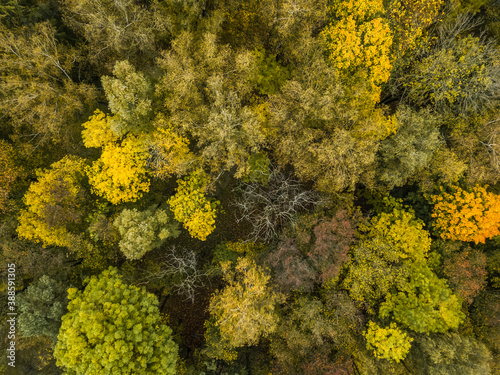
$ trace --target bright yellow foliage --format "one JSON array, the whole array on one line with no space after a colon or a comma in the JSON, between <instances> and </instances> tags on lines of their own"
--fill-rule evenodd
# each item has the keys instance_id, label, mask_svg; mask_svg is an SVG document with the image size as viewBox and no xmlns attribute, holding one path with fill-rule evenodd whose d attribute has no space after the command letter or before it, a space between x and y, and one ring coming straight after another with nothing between
<instances>
[{"instance_id":1,"label":"bright yellow foliage","mask_svg":"<svg viewBox=\"0 0 500 375\"><path fill-rule=\"evenodd\" d=\"M78 213L83 203L80 198L81 182L84 175L85 160L74 156L67 156L52 165L50 169L39 173L37 182L32 183L23 198L28 209L21 211L18 218L19 224L16 230L20 236L36 242L42 242L44 246L50 245L61 246L70 246L73 236L68 232L66 224L73 224L79 220ZM51 211L56 213L58 217L54 219L49 216Z\"/></svg>"},{"instance_id":2,"label":"bright yellow foliage","mask_svg":"<svg viewBox=\"0 0 500 375\"><path fill-rule=\"evenodd\" d=\"M220 202L208 199L205 194L205 189L208 183L208 179L203 171L199 170L194 172L185 179L177 181L178 185L175 195L171 197L168 201L171 210L174 214L176 220L183 223L183 225L189 232L192 237L205 241L207 237L215 228L216 207Z\"/></svg>"},{"instance_id":3,"label":"bright yellow foliage","mask_svg":"<svg viewBox=\"0 0 500 375\"><path fill-rule=\"evenodd\" d=\"M147 177L147 173L146 166L149 155L145 144L141 138L130 134L120 144L114 143L107 143L104 147L100 158L94 162L92 166L87 169L87 173L94 192L110 201L111 203L116 204L135 201L141 197L143 192L148 192L150 183Z\"/></svg>"},{"instance_id":4,"label":"bright yellow foliage","mask_svg":"<svg viewBox=\"0 0 500 375\"><path fill-rule=\"evenodd\" d=\"M339 72L340 76L348 80L352 75L356 75L372 85L374 102L378 102L381 90L379 86L388 81L392 68L392 64L390 51L393 39L391 30L386 20L378 16L384 9L382 0L364 0L360 1L346 0L332 6L331 11L335 19L332 23L323 30L322 34L326 38L330 61Z\"/></svg>"},{"instance_id":5,"label":"bright yellow foliage","mask_svg":"<svg viewBox=\"0 0 500 375\"><path fill-rule=\"evenodd\" d=\"M435 220L435 225L441 232L441 237L444 239L456 240L479 243L484 243L486 239L496 236L500 234L500 196L486 191L484 187L476 186L469 192L455 185L452 195L443 191L440 195L434 195L431 198L434 203L434 209L432 215Z\"/></svg>"},{"instance_id":6,"label":"bright yellow foliage","mask_svg":"<svg viewBox=\"0 0 500 375\"><path fill-rule=\"evenodd\" d=\"M156 122L157 127L156 131L152 133L150 144L151 159L149 164L153 171L153 175L158 178L166 178L170 177L174 174L180 176L184 174L195 157L189 150L189 140L177 134L172 127L159 127L166 122L161 119Z\"/></svg>"},{"instance_id":7,"label":"bright yellow foliage","mask_svg":"<svg viewBox=\"0 0 500 375\"><path fill-rule=\"evenodd\" d=\"M383 239L384 243L389 244L391 248L397 255L399 259L409 259L413 261L423 261L426 257L431 245L431 240L428 233L424 228L423 222L415 217L414 212L409 212L397 206L391 213L387 213L383 212L374 218L372 220L370 227L361 226L361 229L368 230L368 233L363 236L363 238L375 240Z\"/></svg>"},{"instance_id":8,"label":"bright yellow foliage","mask_svg":"<svg viewBox=\"0 0 500 375\"><path fill-rule=\"evenodd\" d=\"M395 323L390 324L389 328L382 328L372 321L370 320L367 331L363 333L367 341L367 349L372 350L377 358L381 358L396 362L398 363L406 357L411 347L411 342L414 340L404 332L399 329Z\"/></svg>"},{"instance_id":9,"label":"bright yellow foliage","mask_svg":"<svg viewBox=\"0 0 500 375\"><path fill-rule=\"evenodd\" d=\"M83 124L84 129L82 132L82 137L85 147L102 147L109 143L116 142L119 137L111 128L112 117L108 116L99 110L97 109L87 122Z\"/></svg>"}]
</instances>

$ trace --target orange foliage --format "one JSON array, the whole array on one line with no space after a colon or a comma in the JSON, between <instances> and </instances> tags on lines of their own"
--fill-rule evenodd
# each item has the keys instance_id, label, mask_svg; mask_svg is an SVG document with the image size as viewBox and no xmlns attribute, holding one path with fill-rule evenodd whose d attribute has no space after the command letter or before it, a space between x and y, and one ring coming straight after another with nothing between
<instances>
[{"instance_id":1,"label":"orange foliage","mask_svg":"<svg viewBox=\"0 0 500 375\"><path fill-rule=\"evenodd\" d=\"M454 186L452 195L443 191L442 194L430 197L435 204L432 216L435 220L435 225L441 232L441 237L444 239L456 240L479 243L484 243L486 239L496 236L500 234L500 196L486 191L484 187L476 186L469 192Z\"/></svg>"}]
</instances>

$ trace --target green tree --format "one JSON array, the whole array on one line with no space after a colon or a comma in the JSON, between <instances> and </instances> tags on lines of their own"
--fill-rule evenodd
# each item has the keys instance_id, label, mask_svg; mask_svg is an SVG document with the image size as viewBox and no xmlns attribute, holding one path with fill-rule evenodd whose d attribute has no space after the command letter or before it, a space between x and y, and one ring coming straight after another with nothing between
<instances>
[{"instance_id":1,"label":"green tree","mask_svg":"<svg viewBox=\"0 0 500 375\"><path fill-rule=\"evenodd\" d=\"M67 372L75 375L138 374L175 374L178 348L172 338L172 330L161 323L157 300L155 296L138 287L124 284L116 269L110 268L98 276L92 276L83 292L70 287L68 291L68 313L62 317L62 323L54 353L58 366L62 366Z\"/></svg>"},{"instance_id":2,"label":"green tree","mask_svg":"<svg viewBox=\"0 0 500 375\"><path fill-rule=\"evenodd\" d=\"M88 41L89 49L89 57L95 61L105 61L113 57L124 59L130 57L137 57L143 54L154 54L156 40L160 37L165 37L166 31L162 25L164 21L161 12L157 12L133 0L82 0L64 0L61 4L65 22Z\"/></svg>"},{"instance_id":3,"label":"green tree","mask_svg":"<svg viewBox=\"0 0 500 375\"><path fill-rule=\"evenodd\" d=\"M151 120L152 110L152 102L153 86L141 72L137 72L133 66L127 61L119 61L114 65L113 74L116 78L105 76L101 79L110 110L115 115L111 120L111 129L121 137L130 130L137 134L146 129Z\"/></svg>"},{"instance_id":4,"label":"green tree","mask_svg":"<svg viewBox=\"0 0 500 375\"><path fill-rule=\"evenodd\" d=\"M493 357L493 361L491 363L491 373L497 373L500 369L500 326L498 323L498 317L500 313L500 296L494 291L485 291L475 299L471 313L474 332L477 339L486 344Z\"/></svg>"},{"instance_id":5,"label":"green tree","mask_svg":"<svg viewBox=\"0 0 500 375\"><path fill-rule=\"evenodd\" d=\"M160 246L169 238L175 238L179 236L180 232L178 228L179 224L173 220L173 216L169 211L159 208L157 209L153 206L144 211L124 209L115 220L113 225L117 228L122 238L119 243L120 249L128 259L140 259L149 251Z\"/></svg>"},{"instance_id":6,"label":"green tree","mask_svg":"<svg viewBox=\"0 0 500 375\"><path fill-rule=\"evenodd\" d=\"M358 183L373 184L375 158L378 146L378 140L383 139L396 130L397 125L392 116L385 116L383 108L375 108L374 103L368 103L363 99L367 97L366 79L343 85L335 71L325 60L321 40L310 37L295 48L300 55L294 62L295 68L288 79L282 86L280 92L270 97L267 112L269 128L272 135L273 156L282 165L291 164L300 180L314 181L316 189L328 193L351 189Z\"/></svg>"},{"instance_id":7,"label":"green tree","mask_svg":"<svg viewBox=\"0 0 500 375\"><path fill-rule=\"evenodd\" d=\"M421 262L425 260L430 249L431 241L429 235L423 228L423 223L412 214L399 207L388 213L382 213L372 219L370 225L360 227L365 233L358 244L353 247L348 273L344 282L353 298L360 301L374 302L385 296L392 289L393 285L398 285L399 281L407 275L407 270L405 266L405 261L416 262Z\"/></svg>"},{"instance_id":8,"label":"green tree","mask_svg":"<svg viewBox=\"0 0 500 375\"><path fill-rule=\"evenodd\" d=\"M24 337L37 336L48 336L55 342L61 325L61 317L67 312L67 294L66 289L61 283L56 281L45 275L43 275L37 282L29 286L24 292L20 294L18 299L19 307L19 328L21 333Z\"/></svg>"},{"instance_id":9,"label":"green tree","mask_svg":"<svg viewBox=\"0 0 500 375\"><path fill-rule=\"evenodd\" d=\"M492 374L490 367L491 354L485 345L471 337L463 336L456 333L444 333L446 334L417 335L414 341L413 347L407 362L411 368L423 375L481 375Z\"/></svg>"},{"instance_id":10,"label":"green tree","mask_svg":"<svg viewBox=\"0 0 500 375\"><path fill-rule=\"evenodd\" d=\"M227 341L230 347L235 348L245 345L256 345L261 337L265 337L276 330L279 318L276 309L276 305L283 301L283 296L272 291L269 285L270 276L265 273L255 262L246 257L240 257L233 269L230 261L221 264L227 286L213 296L210 302L210 312L215 320L215 324L223 340Z\"/></svg>"},{"instance_id":11,"label":"green tree","mask_svg":"<svg viewBox=\"0 0 500 375\"><path fill-rule=\"evenodd\" d=\"M429 235L423 228L423 224L419 219L415 219L413 212L407 212L398 203L389 213L383 212L372 219L370 225L360 228L365 232L361 237L360 243L353 248L352 259L344 283L354 299L367 302L370 313L375 313L375 308L379 307L379 316L384 319L392 318L406 327L418 332L442 332L458 327L465 317L461 310L461 300L452 293L445 280L439 278L430 267L435 261L435 255L431 259L429 253L431 242Z\"/></svg>"},{"instance_id":12,"label":"green tree","mask_svg":"<svg viewBox=\"0 0 500 375\"><path fill-rule=\"evenodd\" d=\"M417 332L423 333L436 332L445 332L451 329L456 329L463 322L465 315L461 310L461 301L451 290L444 279L440 279L424 262L413 263L409 268L409 277L397 285L398 293L391 292L386 295L386 299L380 306L379 314L383 318L393 317L399 323Z\"/></svg>"},{"instance_id":13,"label":"green tree","mask_svg":"<svg viewBox=\"0 0 500 375\"><path fill-rule=\"evenodd\" d=\"M312 359L317 356L329 358L325 361L333 367L334 361L338 364L344 356L350 357L355 345L356 339L361 333L364 318L360 310L345 292L341 292L332 288L321 289L320 297L312 296L308 294L296 295L292 303L285 305L281 310L281 318L276 331L271 337L271 352L276 358L276 362L285 373L302 374L304 367L311 368Z\"/></svg>"},{"instance_id":14,"label":"green tree","mask_svg":"<svg viewBox=\"0 0 500 375\"><path fill-rule=\"evenodd\" d=\"M58 41L55 28L47 21L28 27L8 29L0 24L0 77L0 111L10 119L16 137L29 134L31 139L37 144L50 142L63 144L68 147L74 143L73 139L78 131L81 116L85 114L88 108L94 106L96 95L95 87L87 84L74 82L72 72L78 52L73 48Z\"/></svg>"},{"instance_id":15,"label":"green tree","mask_svg":"<svg viewBox=\"0 0 500 375\"><path fill-rule=\"evenodd\" d=\"M253 89L250 78L258 69L255 55L248 51L237 54L227 45L219 44L216 35L208 33L199 36L185 32L172 42L172 49L163 52L162 58L157 61L164 74L157 85L157 93L160 97L166 110L171 114L170 121L180 136L190 136L195 139L200 163L215 175L235 168L235 176L239 178L249 173L248 159L251 155L260 151L266 142L266 133L264 122L253 104Z\"/></svg>"},{"instance_id":16,"label":"green tree","mask_svg":"<svg viewBox=\"0 0 500 375\"><path fill-rule=\"evenodd\" d=\"M417 112L409 107L405 106L399 106L396 116L399 126L397 132L382 141L379 150L380 156L379 161L380 179L391 188L395 186L402 186L411 178L418 175L424 169L429 166L433 157L437 150L441 147L443 142L441 138L438 126L439 122L437 117L432 115L429 110L424 110Z\"/></svg>"}]
</instances>

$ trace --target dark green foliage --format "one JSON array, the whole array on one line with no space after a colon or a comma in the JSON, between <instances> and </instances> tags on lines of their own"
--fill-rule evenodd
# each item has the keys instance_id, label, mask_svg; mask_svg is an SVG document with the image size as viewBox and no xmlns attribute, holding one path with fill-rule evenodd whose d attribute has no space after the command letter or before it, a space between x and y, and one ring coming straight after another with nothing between
<instances>
[{"instance_id":1,"label":"dark green foliage","mask_svg":"<svg viewBox=\"0 0 500 375\"><path fill-rule=\"evenodd\" d=\"M242 177L242 181L249 183L254 182L259 183L263 185L267 185L271 176L270 163L269 159L265 153L261 152L262 153L258 153L250 155L248 162L250 170L247 176Z\"/></svg>"},{"instance_id":2,"label":"dark green foliage","mask_svg":"<svg viewBox=\"0 0 500 375\"><path fill-rule=\"evenodd\" d=\"M424 110L417 112L406 106L401 106L396 114L399 128L395 134L385 139L381 144L379 150L381 157L379 160L380 179L391 188L397 186L402 186L412 177L417 175L430 164L432 158L437 149L442 146L442 142L439 130L439 119L431 114L429 110Z\"/></svg>"},{"instance_id":3,"label":"dark green foliage","mask_svg":"<svg viewBox=\"0 0 500 375\"><path fill-rule=\"evenodd\" d=\"M413 347L409 358L410 366L420 374L425 375L483 375L492 374L490 367L491 355L485 345L471 337L462 336L456 333L449 333L440 335L418 335L412 345Z\"/></svg>"},{"instance_id":4,"label":"dark green foliage","mask_svg":"<svg viewBox=\"0 0 500 375\"><path fill-rule=\"evenodd\" d=\"M63 284L44 275L35 283L29 286L24 293L19 296L19 327L20 331L24 337L37 336L48 336L55 341L58 334L61 323L61 317L67 312L67 292Z\"/></svg>"},{"instance_id":5,"label":"dark green foliage","mask_svg":"<svg viewBox=\"0 0 500 375\"><path fill-rule=\"evenodd\" d=\"M253 53L256 59L257 70L253 74L250 79L251 81L257 88L261 94L270 95L277 93L279 89L285 81L289 75L287 69L280 65L276 60L276 55L266 55L266 51L262 48L256 48Z\"/></svg>"}]
</instances>

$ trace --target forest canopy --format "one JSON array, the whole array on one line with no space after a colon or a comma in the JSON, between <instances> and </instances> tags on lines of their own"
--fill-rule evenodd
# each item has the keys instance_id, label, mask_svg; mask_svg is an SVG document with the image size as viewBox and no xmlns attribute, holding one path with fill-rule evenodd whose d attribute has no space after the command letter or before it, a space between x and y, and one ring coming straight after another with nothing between
<instances>
[{"instance_id":1,"label":"forest canopy","mask_svg":"<svg viewBox=\"0 0 500 375\"><path fill-rule=\"evenodd\" d=\"M500 374L500 71L500 0L5 0L0 6L0 237L2 313L16 312L16 367L1 362L0 373L57 375L62 374L297 375ZM9 325L1 325L2 349L9 349ZM15 264L15 282L6 276Z\"/></svg>"}]
</instances>

